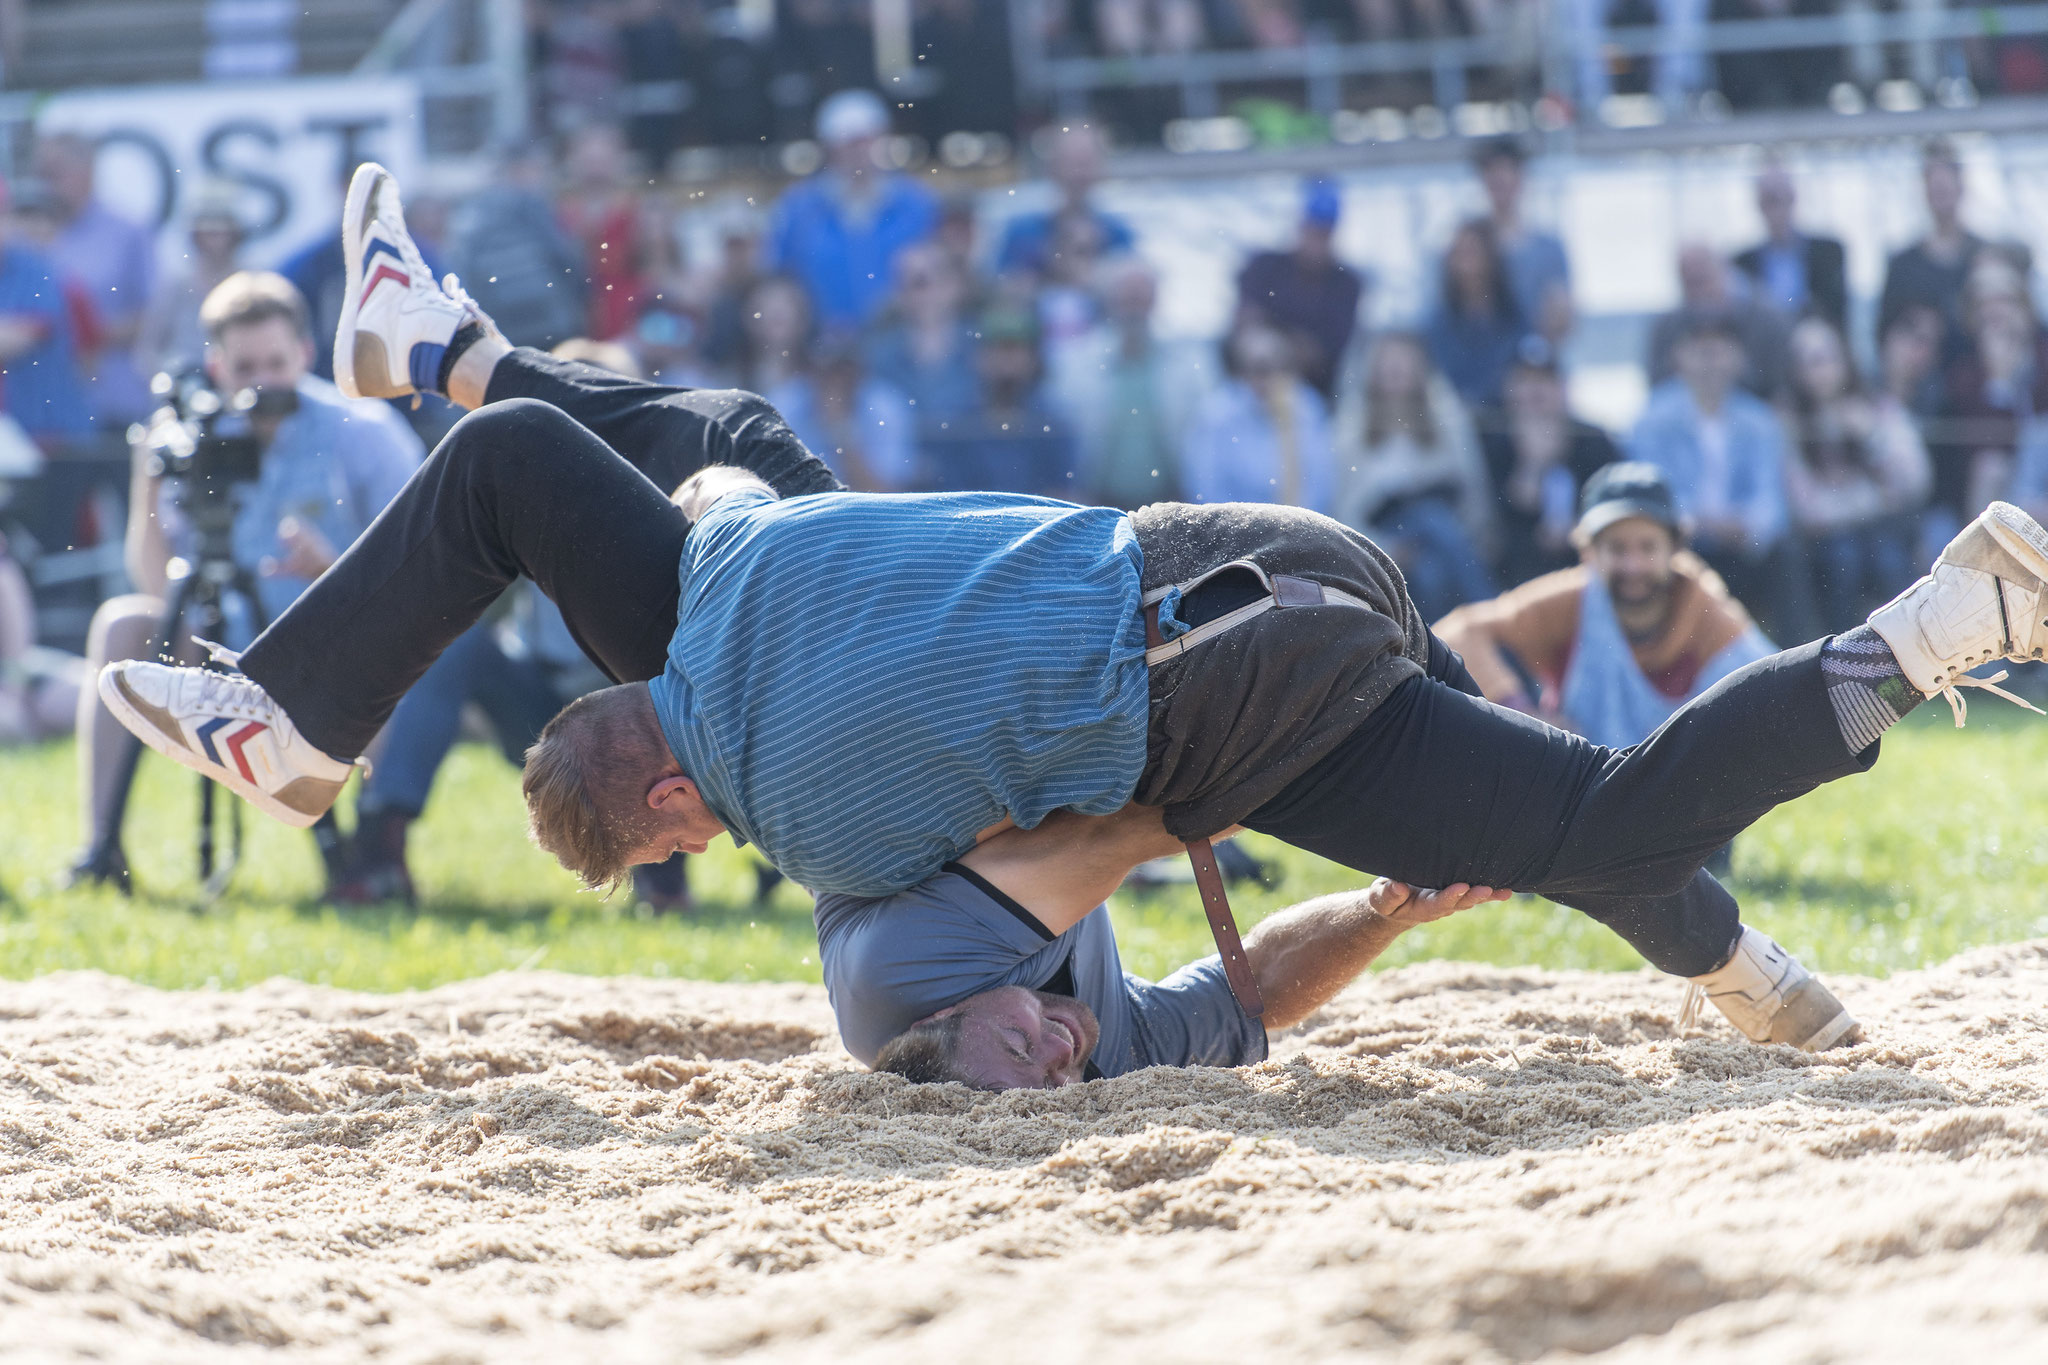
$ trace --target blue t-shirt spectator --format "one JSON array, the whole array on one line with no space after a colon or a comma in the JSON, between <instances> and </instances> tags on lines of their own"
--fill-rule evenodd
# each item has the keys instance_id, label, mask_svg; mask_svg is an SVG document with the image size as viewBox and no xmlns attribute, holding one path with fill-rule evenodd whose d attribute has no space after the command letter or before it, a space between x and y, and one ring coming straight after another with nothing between
<instances>
[{"instance_id":1,"label":"blue t-shirt spectator","mask_svg":"<svg viewBox=\"0 0 2048 1365\"><path fill-rule=\"evenodd\" d=\"M1479 218L1466 220L1456 230L1442 260L1436 297L1421 331L1431 358L1468 407L1483 408L1500 400L1505 377L1533 320L1526 312L1490 220Z\"/></svg>"},{"instance_id":2,"label":"blue t-shirt spectator","mask_svg":"<svg viewBox=\"0 0 2048 1365\"><path fill-rule=\"evenodd\" d=\"M154 235L149 229L114 212L94 200L59 228L48 250L56 269L83 290L96 319L130 336L155 290L156 252ZM117 429L146 416L153 405L146 376L141 373L130 344L104 346L97 354L88 393L93 416Z\"/></svg>"},{"instance_id":3,"label":"blue t-shirt spectator","mask_svg":"<svg viewBox=\"0 0 2048 1365\"><path fill-rule=\"evenodd\" d=\"M1291 381L1292 430L1282 433L1267 406L1248 383L1232 380L1209 393L1190 424L1181 455L1182 492L1191 501L1210 503L1233 501L1288 503L1328 514L1334 510L1336 490L1335 463L1327 413L1320 395L1299 379Z\"/></svg>"},{"instance_id":4,"label":"blue t-shirt spectator","mask_svg":"<svg viewBox=\"0 0 2048 1365\"><path fill-rule=\"evenodd\" d=\"M1017 409L984 409L952 421L939 431L926 427L921 436L923 475L937 489L1007 492L1074 498L1081 486L1077 443L1070 427L1041 392L1032 392Z\"/></svg>"},{"instance_id":5,"label":"blue t-shirt spectator","mask_svg":"<svg viewBox=\"0 0 2048 1365\"><path fill-rule=\"evenodd\" d=\"M998 255L998 269L1003 272L1024 272L1039 276L1046 273L1059 211L1022 214L1011 220L1006 228ZM1134 233L1120 217L1092 208L1085 210L1098 228L1101 255L1108 256L1131 250L1135 242Z\"/></svg>"},{"instance_id":6,"label":"blue t-shirt spectator","mask_svg":"<svg viewBox=\"0 0 2048 1365\"><path fill-rule=\"evenodd\" d=\"M1704 414L1683 380L1673 379L1655 389L1631 439L1631 458L1657 465L1670 481L1679 510L1696 524L1695 539L1705 551L1740 548L1752 553L1767 550L1784 537L1789 523L1784 483L1784 432L1772 407L1741 388L1730 389L1713 415ZM1739 526L1745 544L1738 546L1716 528L1725 523Z\"/></svg>"},{"instance_id":7,"label":"blue t-shirt spectator","mask_svg":"<svg viewBox=\"0 0 2048 1365\"><path fill-rule=\"evenodd\" d=\"M824 328L861 328L874 320L893 293L895 256L904 248L931 236L938 223L939 205L935 195L903 175L874 175L873 199L858 203L848 200L841 177L829 170L791 187L776 206L765 246L765 269L797 278L809 293L818 325Z\"/></svg>"},{"instance_id":8,"label":"blue t-shirt spectator","mask_svg":"<svg viewBox=\"0 0 2048 1365\"><path fill-rule=\"evenodd\" d=\"M27 324L34 337L24 350L0 362L0 406L31 436L47 443L83 436L92 428L87 392L78 359L73 324L64 290L52 261L40 252L19 242L0 243L0 320Z\"/></svg>"}]
</instances>

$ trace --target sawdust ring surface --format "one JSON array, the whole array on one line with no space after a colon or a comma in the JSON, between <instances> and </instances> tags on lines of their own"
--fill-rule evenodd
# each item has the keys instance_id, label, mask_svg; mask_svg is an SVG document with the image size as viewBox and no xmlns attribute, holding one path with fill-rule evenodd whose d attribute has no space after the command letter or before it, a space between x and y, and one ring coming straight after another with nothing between
<instances>
[{"instance_id":1,"label":"sawdust ring surface","mask_svg":"<svg viewBox=\"0 0 2048 1365\"><path fill-rule=\"evenodd\" d=\"M416 1361L1040 1358L1102 1349L1184 1360L1832 1360L2048 1358L2048 945L1980 950L1933 971L1834 983L1870 1028L1871 1042L1821 1058L1747 1045L1718 1023L1692 1038L1675 1034L1676 990L1663 978L1425 965L1366 980L1280 1043L1259 1068L1150 1072L1055 1093L988 1096L861 1073L837 1047L821 990L524 973L387 998L274 982L237 994L160 992L89 973L0 985L0 1356L11 1359Z\"/></svg>"}]
</instances>

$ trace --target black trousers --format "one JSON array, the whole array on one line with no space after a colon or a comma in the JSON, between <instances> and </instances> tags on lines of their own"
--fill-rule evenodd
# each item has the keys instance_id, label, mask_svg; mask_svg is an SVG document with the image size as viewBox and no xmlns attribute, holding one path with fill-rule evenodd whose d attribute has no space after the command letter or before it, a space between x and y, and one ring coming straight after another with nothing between
<instances>
[{"instance_id":1,"label":"black trousers","mask_svg":"<svg viewBox=\"0 0 2048 1365\"><path fill-rule=\"evenodd\" d=\"M679 561L689 522L667 496L684 477L709 463L747 467L787 497L835 489L839 483L762 398L740 391L686 390L647 384L522 348L496 366L484 407L460 420L366 533L244 652L240 667L280 703L309 741L339 758L360 755L414 681L520 576L530 576L557 605L582 649L615 682L647 680L661 673L676 621Z\"/></svg>"},{"instance_id":2,"label":"black trousers","mask_svg":"<svg viewBox=\"0 0 2048 1365\"><path fill-rule=\"evenodd\" d=\"M1852 756L1842 739L1819 671L1821 640L1750 665L1723 680L1636 747L1612 750L1478 698L1432 652L1431 675L1403 683L1343 744L1245 822L1252 828L1357 869L1432 888L1459 882L1540 893L1602 921L1662 970L1690 977L1724 964L1740 930L1736 901L1702 866L1715 851L1774 807L1875 762L1878 745Z\"/></svg>"}]
</instances>

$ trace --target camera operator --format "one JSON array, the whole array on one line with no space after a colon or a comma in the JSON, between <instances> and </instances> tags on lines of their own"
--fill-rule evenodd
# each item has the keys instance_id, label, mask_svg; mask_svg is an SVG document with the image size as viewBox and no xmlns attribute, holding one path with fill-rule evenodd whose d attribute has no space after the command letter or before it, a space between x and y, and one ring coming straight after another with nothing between
<instances>
[{"instance_id":1,"label":"camera operator","mask_svg":"<svg viewBox=\"0 0 2048 1365\"><path fill-rule=\"evenodd\" d=\"M247 419L261 453L258 478L235 486L231 542L234 565L254 579L256 603L226 602L229 646L239 648L288 605L355 540L404 484L424 456L418 440L389 404L350 400L309 372L314 349L305 299L289 281L275 273L244 271L230 275L208 294L199 312L206 339L205 370L212 387L224 397L253 389L264 398ZM108 661L140 657L149 649L171 599L173 558L193 556L195 537L180 504L179 480L167 479L147 440L134 443L125 564L137 591L102 603L89 629L88 658L93 675ZM80 775L88 851L73 875L128 885L118 828L125 733L89 688L81 698L78 720ZM188 623L180 623L173 635L181 661L198 659ZM402 705L390 724L386 742L402 745L407 708Z\"/></svg>"}]
</instances>

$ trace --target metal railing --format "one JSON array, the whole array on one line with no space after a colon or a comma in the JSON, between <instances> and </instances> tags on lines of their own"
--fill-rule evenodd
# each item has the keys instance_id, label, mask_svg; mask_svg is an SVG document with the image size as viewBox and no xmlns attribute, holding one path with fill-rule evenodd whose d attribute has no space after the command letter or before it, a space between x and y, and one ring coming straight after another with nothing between
<instances>
[{"instance_id":1,"label":"metal railing","mask_svg":"<svg viewBox=\"0 0 2048 1365\"><path fill-rule=\"evenodd\" d=\"M530 109L524 0L410 0L354 69L359 74L405 73L419 78L423 103L422 122L429 156L456 157L478 154L516 142L527 133Z\"/></svg>"},{"instance_id":2,"label":"metal railing","mask_svg":"<svg viewBox=\"0 0 2048 1365\"><path fill-rule=\"evenodd\" d=\"M1093 98L1113 91L1177 90L1181 116L1204 119L1222 111L1225 90L1232 86L1291 84L1300 88L1305 109L1328 116L1345 107L1345 78L1407 76L1428 80L1436 107L1447 110L1464 102L1472 71L1506 73L1529 91L1557 97L1588 122L1600 113L1579 87L1578 69L1588 55L1576 46L1589 36L1571 23L1555 0L1536 0L1539 40L1504 32L1435 40L1334 43L1311 41L1297 47L1122 56L1053 56L1046 50L1044 7L1054 0L1010 0L1018 87L1027 104L1042 102L1056 115L1078 117L1090 113ZM1891 14L1877 11L1865 0L1851 0L1833 15L1706 22L1680 35L1662 26L1606 27L1596 32L1599 59L1693 57L1838 49L1860 59L1850 63L1865 72L1882 67L1882 49L1895 45L1908 53L1908 67L1925 84L1938 69L1935 53L1944 44L2048 35L2048 6L1995 6L1950 10L1913 6ZM1711 64L1705 89L1714 89Z\"/></svg>"}]
</instances>

